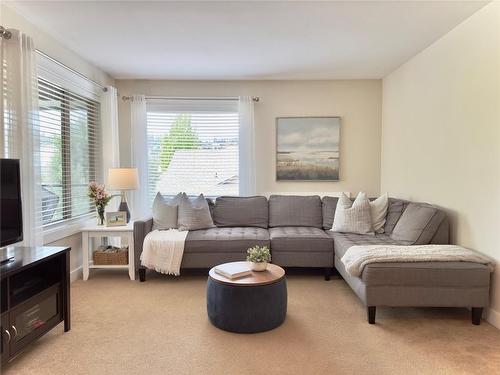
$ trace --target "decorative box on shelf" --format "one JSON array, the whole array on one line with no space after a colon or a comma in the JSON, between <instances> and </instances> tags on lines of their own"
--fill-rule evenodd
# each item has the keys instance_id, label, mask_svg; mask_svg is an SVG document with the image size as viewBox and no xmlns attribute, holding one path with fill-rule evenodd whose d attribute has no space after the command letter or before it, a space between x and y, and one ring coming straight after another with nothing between
<instances>
[{"instance_id":1,"label":"decorative box on shelf","mask_svg":"<svg viewBox=\"0 0 500 375\"><path fill-rule=\"evenodd\" d=\"M93 265L128 265L128 247L121 248L112 246L99 246L93 253Z\"/></svg>"}]
</instances>

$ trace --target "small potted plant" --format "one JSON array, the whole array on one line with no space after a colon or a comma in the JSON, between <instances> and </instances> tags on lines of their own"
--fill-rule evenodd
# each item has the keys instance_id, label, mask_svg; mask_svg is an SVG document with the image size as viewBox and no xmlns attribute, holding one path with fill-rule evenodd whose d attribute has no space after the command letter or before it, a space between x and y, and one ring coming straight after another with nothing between
<instances>
[{"instance_id":1,"label":"small potted plant","mask_svg":"<svg viewBox=\"0 0 500 375\"><path fill-rule=\"evenodd\" d=\"M262 247L258 246L254 246L247 250L247 261L251 262L251 269L254 271L265 271L267 267L267 263L271 261L271 255L268 247L266 246Z\"/></svg>"},{"instance_id":2,"label":"small potted plant","mask_svg":"<svg viewBox=\"0 0 500 375\"><path fill-rule=\"evenodd\" d=\"M92 199L97 211L98 219L98 225L104 225L104 214L106 205L108 204L112 197L105 190L104 185L100 185L95 182L91 182L89 185L88 196Z\"/></svg>"}]
</instances>

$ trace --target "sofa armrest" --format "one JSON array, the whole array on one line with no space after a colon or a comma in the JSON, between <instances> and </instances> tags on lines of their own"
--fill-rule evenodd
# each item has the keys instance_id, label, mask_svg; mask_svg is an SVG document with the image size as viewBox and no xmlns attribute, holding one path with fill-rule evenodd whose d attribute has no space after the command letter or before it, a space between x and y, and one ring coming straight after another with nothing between
<instances>
[{"instance_id":1,"label":"sofa armrest","mask_svg":"<svg viewBox=\"0 0 500 375\"><path fill-rule=\"evenodd\" d=\"M140 267L140 256L143 250L143 244L145 236L152 230L153 222L153 218L148 218L150 219L138 220L134 221L133 231L134 235L134 249L135 269L137 272Z\"/></svg>"}]
</instances>

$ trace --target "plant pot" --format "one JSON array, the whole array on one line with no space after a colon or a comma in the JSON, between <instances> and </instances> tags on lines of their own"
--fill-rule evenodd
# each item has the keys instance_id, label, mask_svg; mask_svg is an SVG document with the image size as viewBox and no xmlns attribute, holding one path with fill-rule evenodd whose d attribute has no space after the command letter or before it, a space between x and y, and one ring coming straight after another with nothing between
<instances>
[{"instance_id":1,"label":"plant pot","mask_svg":"<svg viewBox=\"0 0 500 375\"><path fill-rule=\"evenodd\" d=\"M251 262L251 269L254 271L265 271L267 268L267 262Z\"/></svg>"}]
</instances>

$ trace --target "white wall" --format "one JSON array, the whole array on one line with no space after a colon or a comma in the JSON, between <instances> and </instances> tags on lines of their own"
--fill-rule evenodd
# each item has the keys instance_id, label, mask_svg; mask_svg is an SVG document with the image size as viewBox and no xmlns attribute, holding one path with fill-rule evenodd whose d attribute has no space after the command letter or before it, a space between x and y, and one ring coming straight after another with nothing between
<instances>
[{"instance_id":1,"label":"white wall","mask_svg":"<svg viewBox=\"0 0 500 375\"><path fill-rule=\"evenodd\" d=\"M34 39L35 48L58 60L68 66L76 70L85 76L103 85L114 85L114 79L98 68L82 58L74 51L64 46L55 39L29 22L26 18L19 14L12 8L0 2L0 22L3 27L17 29L22 31ZM74 46L74 50L78 50L78 46ZM15 6L15 4L10 5Z\"/></svg>"},{"instance_id":2,"label":"white wall","mask_svg":"<svg viewBox=\"0 0 500 375\"><path fill-rule=\"evenodd\" d=\"M20 30L32 37L36 48L74 69L91 79L103 85L114 85L114 79L101 70L91 64L69 49L63 46L53 38L34 26L27 20L13 10L4 4L0 4L0 24L7 28L11 28ZM81 271L82 262L81 243L81 234L77 233L53 242L47 242L46 245L63 246L69 246L72 248L71 255L71 268L73 281Z\"/></svg>"},{"instance_id":3,"label":"white wall","mask_svg":"<svg viewBox=\"0 0 500 375\"><path fill-rule=\"evenodd\" d=\"M121 96L135 94L175 96L231 96L248 95L261 97L261 101L255 105L256 139L257 192L261 193L270 192L335 192L342 191L357 192L362 190L371 195L379 194L380 183L380 143L381 121L381 80L309 81L171 81L117 80L117 87ZM341 149L340 182L277 182L275 178L275 118L282 116L341 116ZM120 147L123 166L130 164L130 103L119 100Z\"/></svg>"},{"instance_id":4,"label":"white wall","mask_svg":"<svg viewBox=\"0 0 500 375\"><path fill-rule=\"evenodd\" d=\"M454 243L475 249L500 260L500 2L495 2L486 6L435 43L413 58L383 80L383 114L381 190L400 197L420 201L426 201L440 205L450 212L452 220L452 239ZM493 278L489 320L500 328L500 262Z\"/></svg>"}]
</instances>

